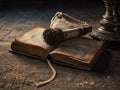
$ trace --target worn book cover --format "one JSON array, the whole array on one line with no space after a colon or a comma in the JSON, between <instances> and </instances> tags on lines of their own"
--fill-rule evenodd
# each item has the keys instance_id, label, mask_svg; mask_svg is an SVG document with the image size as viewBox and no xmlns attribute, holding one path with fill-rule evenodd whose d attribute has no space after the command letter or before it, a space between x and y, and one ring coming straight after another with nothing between
<instances>
[{"instance_id":1,"label":"worn book cover","mask_svg":"<svg viewBox=\"0 0 120 90\"><path fill-rule=\"evenodd\" d=\"M11 45L11 49L16 52L28 55L40 57L45 59L49 57L53 59L50 59L54 62L62 63L70 66L73 67L79 68L87 70L91 70L98 57L100 57L100 55L102 51L103 46L103 42L94 40L84 37L79 37L68 40L66 40L57 45L52 46L48 44L44 41L43 34L43 33L45 29L46 28L38 27L31 30L23 35L23 36L14 40Z\"/></svg>"}]
</instances>

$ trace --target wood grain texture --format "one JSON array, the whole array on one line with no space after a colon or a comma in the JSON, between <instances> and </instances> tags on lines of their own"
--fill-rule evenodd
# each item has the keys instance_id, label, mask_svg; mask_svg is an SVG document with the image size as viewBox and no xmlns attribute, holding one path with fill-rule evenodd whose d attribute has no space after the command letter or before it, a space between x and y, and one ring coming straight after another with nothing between
<instances>
[{"instance_id":1,"label":"wood grain texture","mask_svg":"<svg viewBox=\"0 0 120 90\"><path fill-rule=\"evenodd\" d=\"M37 26L49 27L49 21L56 11L60 10L74 16L75 17L86 21L92 25L93 27L97 27L99 25L98 22L101 17L103 9L104 8L76 8L78 9L74 8L68 9L70 8L63 9L58 7L53 9L48 8L44 9L17 9L1 10L0 13L0 90L58 90L69 90L92 89L98 89L115 90L119 90L120 88L120 77L119 79L120 73L120 57L119 52L120 54L120 48L118 44L117 45L117 50L115 45L114 44L112 48L107 46L106 50L106 54L102 55L107 58L96 63L95 69L92 71L86 71L78 69L68 67L59 65L57 64L53 64L57 71L57 78L53 81L50 83L39 88L38 88L25 84L26 80L31 79L33 79L37 81L41 81L47 79L51 74L50 68L48 67L47 63L37 59L31 58L28 57L10 53L8 50L10 47L11 41L13 41L15 37L18 37L29 30Z\"/></svg>"},{"instance_id":2,"label":"wood grain texture","mask_svg":"<svg viewBox=\"0 0 120 90\"><path fill-rule=\"evenodd\" d=\"M120 69L119 60L120 57L115 54L120 52L118 51L112 51L112 55L111 60L109 59L107 58L103 60L109 60L111 61L107 61L107 63L104 61L101 64L97 65L97 69L94 71L86 71L78 69L67 67L55 64L53 64L57 71L57 78L53 81L50 83L39 88L33 87L26 84L26 81L30 79L36 80L37 81L41 81L47 79L51 74L50 68L48 67L47 63L37 59L31 58L24 56L19 55L8 52L8 51L10 44L5 44L7 45L0 45L0 79L0 88L6 90L38 90L42 88L45 89L46 87L49 88L64 88L62 87L69 89L70 87L73 88L103 88L114 89L118 90L119 89L120 81L119 76L120 74L119 67ZM111 51L108 53L106 54L110 54ZM106 64L104 67L104 63L106 63ZM106 67L105 66L107 66L107 69L105 70ZM109 66L106 65L109 64ZM99 65L99 69L98 67ZM102 73L101 71L102 69ZM107 56L108 58L108 55ZM103 71L104 70L106 71Z\"/></svg>"}]
</instances>

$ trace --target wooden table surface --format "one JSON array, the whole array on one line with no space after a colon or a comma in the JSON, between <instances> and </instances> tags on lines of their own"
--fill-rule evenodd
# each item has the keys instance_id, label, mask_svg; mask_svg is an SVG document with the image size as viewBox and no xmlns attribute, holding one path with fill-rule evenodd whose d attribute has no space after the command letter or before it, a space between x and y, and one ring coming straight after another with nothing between
<instances>
[{"instance_id":1,"label":"wooden table surface","mask_svg":"<svg viewBox=\"0 0 120 90\"><path fill-rule=\"evenodd\" d=\"M50 21L50 20L58 10L66 13L79 19L86 21L94 27L96 27L100 24L98 22L102 15L104 10L103 7L96 7L92 6L94 7L68 8L59 8L61 7L53 8L31 8L11 9L7 9L3 10L3 8L0 12L0 90L81 90L86 89L84 90L92 89L116 90L120 90L120 48L118 44L113 44L109 43L106 47L105 50L105 54L102 55L100 61L96 62L95 69L91 71L87 71L73 68L60 65L54 64L53 65L57 71L57 77L51 82L38 88L36 87L30 86L25 84L26 79L32 79L42 81L46 79L51 75L51 71L46 62L42 62L41 60L36 59L20 55L11 53L9 51L11 42L17 37L19 37L25 33L26 32L38 26L49 27Z\"/></svg>"}]
</instances>

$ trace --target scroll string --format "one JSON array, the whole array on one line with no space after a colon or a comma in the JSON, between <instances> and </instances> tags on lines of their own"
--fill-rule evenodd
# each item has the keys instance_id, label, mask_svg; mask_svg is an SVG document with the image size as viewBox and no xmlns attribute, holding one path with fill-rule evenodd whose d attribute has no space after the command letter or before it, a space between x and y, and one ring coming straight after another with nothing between
<instances>
[{"instance_id":1,"label":"scroll string","mask_svg":"<svg viewBox=\"0 0 120 90\"><path fill-rule=\"evenodd\" d=\"M33 86L39 87L48 83L55 79L56 75L56 71L54 67L52 65L50 61L51 60L46 59L48 60L46 60L49 66L52 71L52 76L48 79L44 81L40 82L36 82L33 80L31 80L27 81L27 85L29 83L33 83L35 85Z\"/></svg>"}]
</instances>

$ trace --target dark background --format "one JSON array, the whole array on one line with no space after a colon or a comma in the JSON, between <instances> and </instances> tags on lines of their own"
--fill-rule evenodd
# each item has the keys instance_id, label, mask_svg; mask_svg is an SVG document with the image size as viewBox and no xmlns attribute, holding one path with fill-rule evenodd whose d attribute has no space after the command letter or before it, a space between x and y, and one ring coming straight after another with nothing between
<instances>
[{"instance_id":1,"label":"dark background","mask_svg":"<svg viewBox=\"0 0 120 90\"><path fill-rule=\"evenodd\" d=\"M54 7L52 8L57 7L78 7L76 8L81 7L87 7L91 6L89 7L95 6L100 7L102 4L103 6L103 4L102 0L55 0L57 1L53 0L0 0L0 7L3 8L12 8L19 7L17 8L25 7L29 8L34 7L45 7L43 8L48 7L52 7L50 8Z\"/></svg>"}]
</instances>

